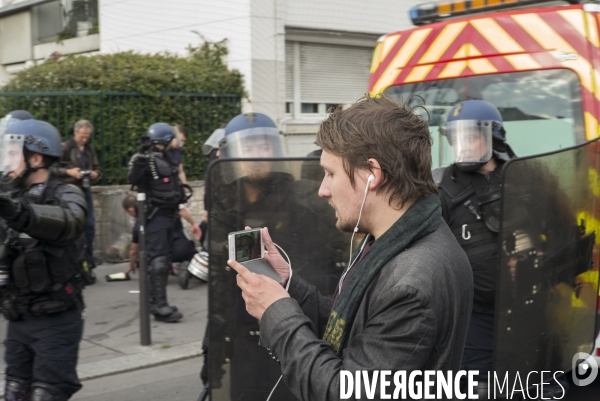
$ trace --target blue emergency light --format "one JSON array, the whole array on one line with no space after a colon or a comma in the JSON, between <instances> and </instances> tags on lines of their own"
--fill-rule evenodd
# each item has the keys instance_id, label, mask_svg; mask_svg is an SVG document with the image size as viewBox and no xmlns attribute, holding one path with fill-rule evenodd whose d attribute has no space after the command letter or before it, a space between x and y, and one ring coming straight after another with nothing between
<instances>
[{"instance_id":1,"label":"blue emergency light","mask_svg":"<svg viewBox=\"0 0 600 401\"><path fill-rule=\"evenodd\" d=\"M449 1L427 3L415 6L410 9L409 14L413 24L417 26L439 21L447 18L466 15L512 8L522 7L542 3L556 2L556 0L455 0ZM579 4L587 0L566 0L567 3L574 4Z\"/></svg>"}]
</instances>

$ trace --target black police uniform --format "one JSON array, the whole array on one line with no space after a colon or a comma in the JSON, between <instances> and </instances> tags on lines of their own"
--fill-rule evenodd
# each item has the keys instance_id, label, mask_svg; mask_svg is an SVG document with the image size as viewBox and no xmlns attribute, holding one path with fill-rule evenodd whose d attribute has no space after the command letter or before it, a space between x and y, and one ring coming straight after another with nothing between
<instances>
[{"instance_id":1,"label":"black police uniform","mask_svg":"<svg viewBox=\"0 0 600 401\"><path fill-rule=\"evenodd\" d=\"M150 282L151 306L151 311L158 320L173 321L181 318L181 314L167 303L166 290L169 269L171 265L173 249L174 222L179 210L179 204L184 201L183 188L179 179L177 166L166 156L159 152L150 152L145 154L136 153L130 161L129 182L138 187L139 192L145 192L147 197L146 206L147 223L146 228L146 247L149 264L148 273Z\"/></svg>"},{"instance_id":2,"label":"black police uniform","mask_svg":"<svg viewBox=\"0 0 600 401\"><path fill-rule=\"evenodd\" d=\"M336 228L335 216L327 202L317 196L319 183L308 180L295 180L291 174L280 172L272 172L260 179L240 178L228 184L211 186L211 202L209 211L211 220L211 259L211 265L225 266L229 256L228 250L223 248L220 256L214 248L216 244L226 243L228 232L243 230L245 226L258 227L268 227L271 239L284 249L292 262L293 275L298 274L315 286L325 295L333 294L343 270L343 262L347 261L347 242ZM258 344L257 337L251 335L260 331L258 321L248 314L240 289L230 274L211 275L211 298L220 300L211 304L211 349L211 386L218 389L223 371L220 362L231 355L235 356L230 365L231 381L231 399L263 399L278 378L272 376L274 369L267 369L273 362L267 353ZM248 184L257 190L256 199L249 199L245 194L244 188ZM218 161L210 175L214 179L220 166ZM235 341L223 344L222 339L236 335ZM266 369L256 369L257 365Z\"/></svg>"},{"instance_id":3,"label":"black police uniform","mask_svg":"<svg viewBox=\"0 0 600 401\"><path fill-rule=\"evenodd\" d=\"M6 195L24 205L24 210L14 219L2 222L3 249L0 253L0 264L9 270L10 282L1 289L1 311L9 322L5 343L6 379L6 400L28 400L29 391L33 393L33 400L66 400L81 388L76 371L79 344L83 330L82 311L83 307L82 284L76 261L76 242L83 234L87 208L85 197L79 188L61 182L51 174L46 183L34 185L29 190L19 189Z\"/></svg>"},{"instance_id":4,"label":"black police uniform","mask_svg":"<svg viewBox=\"0 0 600 401\"><path fill-rule=\"evenodd\" d=\"M499 265L498 242L498 233L489 229L485 221L484 211L480 206L482 202L494 197L497 201L495 205L499 207L499 194L501 186L501 170L504 162L497 160L498 166L487 177L476 172L464 172L452 165L443 170L437 170L433 175L441 175L440 190L443 217L468 257L473 271L474 287L473 310L464 352L461 369L472 370L479 370L481 376L487 378L487 373L493 366L493 342L496 277Z\"/></svg>"}]
</instances>

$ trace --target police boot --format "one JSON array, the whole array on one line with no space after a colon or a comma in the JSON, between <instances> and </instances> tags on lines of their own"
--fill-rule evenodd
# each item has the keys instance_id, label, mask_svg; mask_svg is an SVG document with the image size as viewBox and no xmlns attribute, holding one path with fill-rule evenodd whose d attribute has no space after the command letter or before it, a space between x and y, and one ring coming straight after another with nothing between
<instances>
[{"instance_id":1,"label":"police boot","mask_svg":"<svg viewBox=\"0 0 600 401\"><path fill-rule=\"evenodd\" d=\"M5 401L29 401L31 393L30 384L28 381L12 377L6 376L5 395Z\"/></svg>"},{"instance_id":2,"label":"police boot","mask_svg":"<svg viewBox=\"0 0 600 401\"><path fill-rule=\"evenodd\" d=\"M67 401L69 397L58 388L52 385L44 383L38 382L32 383L32 392L31 401Z\"/></svg>"},{"instance_id":3,"label":"police boot","mask_svg":"<svg viewBox=\"0 0 600 401\"><path fill-rule=\"evenodd\" d=\"M169 262L168 258L165 256L160 256L152 260L148 271L151 281L152 281L154 304L150 311L154 314L156 320L170 323L175 322L181 319L183 315L168 305L166 295L166 287L168 278Z\"/></svg>"}]
</instances>

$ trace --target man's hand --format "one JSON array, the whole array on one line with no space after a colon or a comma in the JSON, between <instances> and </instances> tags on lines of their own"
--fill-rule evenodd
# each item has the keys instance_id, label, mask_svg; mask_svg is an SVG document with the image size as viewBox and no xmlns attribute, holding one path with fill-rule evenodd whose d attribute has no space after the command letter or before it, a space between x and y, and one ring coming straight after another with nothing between
<instances>
[{"instance_id":1,"label":"man's hand","mask_svg":"<svg viewBox=\"0 0 600 401\"><path fill-rule=\"evenodd\" d=\"M20 199L14 199L10 198L8 194L4 193L0 193L0 217L4 218L8 222L15 220L15 218L19 216L24 209L23 204L24 201Z\"/></svg>"},{"instance_id":2,"label":"man's hand","mask_svg":"<svg viewBox=\"0 0 600 401\"><path fill-rule=\"evenodd\" d=\"M94 171L91 171L90 174L90 179L92 180L96 180L94 179L98 178L98 174L99 176L98 172Z\"/></svg>"},{"instance_id":3,"label":"man's hand","mask_svg":"<svg viewBox=\"0 0 600 401\"><path fill-rule=\"evenodd\" d=\"M124 272L126 276L127 275L130 273L135 274L136 272L136 270L134 264L130 264L128 268L128 269Z\"/></svg>"},{"instance_id":4,"label":"man's hand","mask_svg":"<svg viewBox=\"0 0 600 401\"><path fill-rule=\"evenodd\" d=\"M80 172L80 168L76 167L73 168L65 170L67 174L72 177L78 180L82 179L83 177L83 176Z\"/></svg>"},{"instance_id":5,"label":"man's hand","mask_svg":"<svg viewBox=\"0 0 600 401\"><path fill-rule=\"evenodd\" d=\"M202 235L202 231L197 224L193 224L192 226L191 224L191 233L196 240L199 241Z\"/></svg>"},{"instance_id":6,"label":"man's hand","mask_svg":"<svg viewBox=\"0 0 600 401\"><path fill-rule=\"evenodd\" d=\"M268 229L266 227L262 229L262 238L267 252L265 253L264 257L269 263L283 279L282 286L283 284L284 289L290 276L290 267L286 261L279 252L279 251L274 244L269 234Z\"/></svg>"},{"instance_id":7,"label":"man's hand","mask_svg":"<svg viewBox=\"0 0 600 401\"><path fill-rule=\"evenodd\" d=\"M239 273L236 278L238 286L242 289L242 296L246 304L246 309L250 315L260 320L268 307L278 300L289 297L289 294L283 289L279 283L272 279L263 275L253 273L236 261L229 260L227 264Z\"/></svg>"}]
</instances>

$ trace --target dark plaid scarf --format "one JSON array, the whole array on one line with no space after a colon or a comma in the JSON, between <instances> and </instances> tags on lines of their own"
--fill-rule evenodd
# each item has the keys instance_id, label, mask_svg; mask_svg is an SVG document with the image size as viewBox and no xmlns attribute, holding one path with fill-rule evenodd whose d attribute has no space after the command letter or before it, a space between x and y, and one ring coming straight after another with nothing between
<instances>
[{"instance_id":1,"label":"dark plaid scarf","mask_svg":"<svg viewBox=\"0 0 600 401\"><path fill-rule=\"evenodd\" d=\"M342 347L346 342L356 314L362 299L368 287L383 266L403 251L413 242L435 231L438 227L442 218L441 205L438 195L431 194L420 198L378 239L371 246L368 252L358 264L352 268L351 276L347 279L331 313L323 339L331 343L337 355L341 356ZM356 259L363 243L354 253L352 260ZM369 236L366 236L363 242L367 240Z\"/></svg>"}]
</instances>

